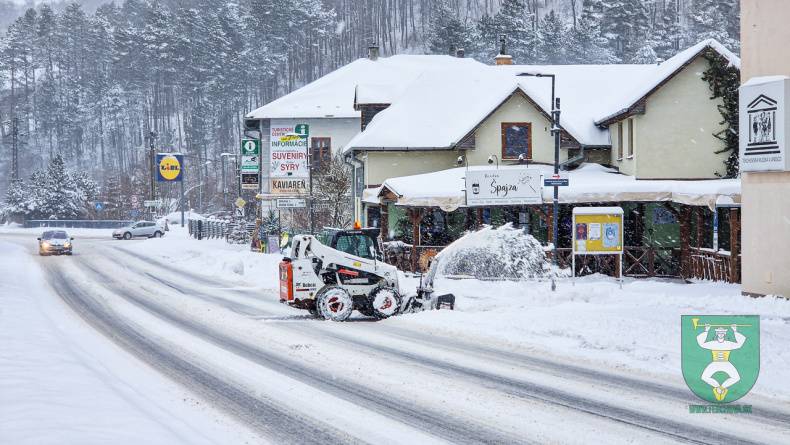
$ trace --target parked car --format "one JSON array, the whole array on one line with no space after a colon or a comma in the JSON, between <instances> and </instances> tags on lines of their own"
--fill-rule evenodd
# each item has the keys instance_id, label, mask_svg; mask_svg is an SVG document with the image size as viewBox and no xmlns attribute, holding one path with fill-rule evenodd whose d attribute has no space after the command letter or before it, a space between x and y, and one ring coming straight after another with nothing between
<instances>
[{"instance_id":1,"label":"parked car","mask_svg":"<svg viewBox=\"0 0 790 445\"><path fill-rule=\"evenodd\" d=\"M156 238L164 236L165 230L164 222L160 223L148 221L140 221L136 222L133 222L122 228L114 230L112 234L113 238L130 240L133 237L152 237Z\"/></svg>"},{"instance_id":2,"label":"parked car","mask_svg":"<svg viewBox=\"0 0 790 445\"><path fill-rule=\"evenodd\" d=\"M58 255L63 254L72 255L73 249L73 238L68 235L64 230L50 230L43 233L41 237L37 238L39 242L39 254L43 256L55 254Z\"/></svg>"},{"instance_id":3,"label":"parked car","mask_svg":"<svg viewBox=\"0 0 790 445\"><path fill-rule=\"evenodd\" d=\"M219 211L217 212L212 213L205 215L206 220L207 219L232 220L235 220L236 218L233 214L233 212L227 211Z\"/></svg>"}]
</instances>

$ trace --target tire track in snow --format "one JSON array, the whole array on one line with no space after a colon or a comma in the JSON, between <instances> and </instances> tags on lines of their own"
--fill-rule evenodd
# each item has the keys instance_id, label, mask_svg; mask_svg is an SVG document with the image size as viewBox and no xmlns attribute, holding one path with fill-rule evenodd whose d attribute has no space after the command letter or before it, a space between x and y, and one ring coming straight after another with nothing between
<instances>
[{"instance_id":1,"label":"tire track in snow","mask_svg":"<svg viewBox=\"0 0 790 445\"><path fill-rule=\"evenodd\" d=\"M151 340L139 332L132 326L112 314L100 303L72 284L68 276L57 265L43 268L53 283L62 283L53 287L55 291L72 310L79 315L92 327L130 353L163 374L197 394L218 408L230 414L266 438L285 444L318 443L322 444L359 443L355 438L328 425L318 423L283 406L250 395L206 371L199 366L178 356L167 346Z\"/></svg>"}]
</instances>

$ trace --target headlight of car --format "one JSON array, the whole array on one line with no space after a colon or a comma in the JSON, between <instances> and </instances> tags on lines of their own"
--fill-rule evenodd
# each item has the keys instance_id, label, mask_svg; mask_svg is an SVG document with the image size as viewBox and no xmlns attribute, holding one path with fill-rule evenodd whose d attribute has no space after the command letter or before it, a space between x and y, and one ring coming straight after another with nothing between
<instances>
[{"instance_id":1,"label":"headlight of car","mask_svg":"<svg viewBox=\"0 0 790 445\"><path fill-rule=\"evenodd\" d=\"M66 242L66 244L65 242L63 246L64 248L68 248L70 247L70 243Z\"/></svg>"},{"instance_id":2,"label":"headlight of car","mask_svg":"<svg viewBox=\"0 0 790 445\"><path fill-rule=\"evenodd\" d=\"M44 249L48 249L50 246L50 244L46 242L44 242L43 241L42 246Z\"/></svg>"}]
</instances>

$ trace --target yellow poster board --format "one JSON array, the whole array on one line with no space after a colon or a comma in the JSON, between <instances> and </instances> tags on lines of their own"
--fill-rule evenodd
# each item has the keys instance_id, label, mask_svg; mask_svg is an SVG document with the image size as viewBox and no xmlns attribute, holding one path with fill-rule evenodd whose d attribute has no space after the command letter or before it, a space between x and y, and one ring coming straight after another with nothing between
<instances>
[{"instance_id":1,"label":"yellow poster board","mask_svg":"<svg viewBox=\"0 0 790 445\"><path fill-rule=\"evenodd\" d=\"M589 207L587 208L573 208L573 254L623 254L623 210L619 207Z\"/></svg>"}]
</instances>

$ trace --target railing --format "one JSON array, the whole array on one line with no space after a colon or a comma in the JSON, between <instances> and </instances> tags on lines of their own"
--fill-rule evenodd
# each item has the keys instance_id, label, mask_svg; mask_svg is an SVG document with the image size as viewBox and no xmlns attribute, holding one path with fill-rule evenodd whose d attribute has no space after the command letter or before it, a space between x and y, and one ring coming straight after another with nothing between
<instances>
[{"instance_id":1,"label":"railing","mask_svg":"<svg viewBox=\"0 0 790 445\"><path fill-rule=\"evenodd\" d=\"M731 253L727 251L713 251L712 249L698 248L690 248L690 269L691 277L705 280L724 281L732 283L736 283L740 282L740 261L736 261L735 268L733 268Z\"/></svg>"},{"instance_id":2,"label":"railing","mask_svg":"<svg viewBox=\"0 0 790 445\"><path fill-rule=\"evenodd\" d=\"M25 220L22 228L80 228L103 229L115 229L123 227L133 222L129 220L123 221L125 220Z\"/></svg>"}]
</instances>

